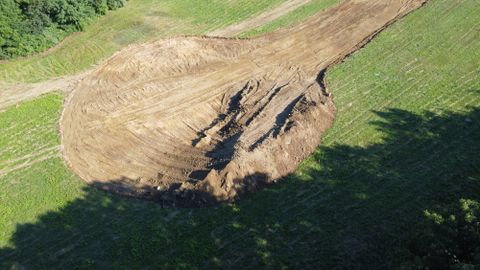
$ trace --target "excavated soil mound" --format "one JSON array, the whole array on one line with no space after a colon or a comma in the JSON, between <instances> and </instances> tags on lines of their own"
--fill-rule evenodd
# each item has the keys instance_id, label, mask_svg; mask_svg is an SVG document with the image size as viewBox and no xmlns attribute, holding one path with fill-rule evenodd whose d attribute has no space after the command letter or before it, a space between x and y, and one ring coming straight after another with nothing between
<instances>
[{"instance_id":1,"label":"excavated soil mound","mask_svg":"<svg viewBox=\"0 0 480 270\"><path fill-rule=\"evenodd\" d=\"M300 162L316 148L322 134L333 123L335 111L330 95L323 87L321 75L326 68L341 60L364 44L391 22L422 5L425 0L349 0L293 28L281 30L260 38L249 40L197 37L173 38L147 44L131 46L118 52L79 83L67 102L61 120L62 141L64 156L72 170L84 180L101 188L123 194L156 200L169 205L200 205L233 200L244 192L278 179L292 172Z\"/></svg>"}]
</instances>

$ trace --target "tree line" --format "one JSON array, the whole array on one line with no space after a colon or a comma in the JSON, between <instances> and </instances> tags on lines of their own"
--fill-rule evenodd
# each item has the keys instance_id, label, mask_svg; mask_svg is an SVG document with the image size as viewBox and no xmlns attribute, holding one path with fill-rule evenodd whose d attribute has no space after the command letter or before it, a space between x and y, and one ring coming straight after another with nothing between
<instances>
[{"instance_id":1,"label":"tree line","mask_svg":"<svg viewBox=\"0 0 480 270\"><path fill-rule=\"evenodd\" d=\"M67 35L73 32L83 30L90 19L96 16L105 14L109 10L113 10L123 6L125 0L0 0L0 59L6 59L18 56L23 56L46 50L60 41Z\"/></svg>"}]
</instances>

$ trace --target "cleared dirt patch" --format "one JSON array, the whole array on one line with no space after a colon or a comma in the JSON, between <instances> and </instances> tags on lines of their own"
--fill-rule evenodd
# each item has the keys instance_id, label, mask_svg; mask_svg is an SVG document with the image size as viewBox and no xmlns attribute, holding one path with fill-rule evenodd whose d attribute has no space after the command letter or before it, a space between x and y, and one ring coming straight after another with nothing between
<instances>
[{"instance_id":1,"label":"cleared dirt patch","mask_svg":"<svg viewBox=\"0 0 480 270\"><path fill-rule=\"evenodd\" d=\"M278 179L293 171L301 160L311 153L320 142L321 135L333 122L335 111L330 94L326 92L322 83L322 74L327 67L341 60L361 46L390 23L422 5L425 0L349 0L293 28L282 30L260 38L249 40L191 37L169 39L147 44L131 46L117 53L91 73L75 88L66 105L61 120L63 151L65 158L73 171L86 181L107 190L176 205L200 205L233 200L244 192Z\"/></svg>"}]
</instances>

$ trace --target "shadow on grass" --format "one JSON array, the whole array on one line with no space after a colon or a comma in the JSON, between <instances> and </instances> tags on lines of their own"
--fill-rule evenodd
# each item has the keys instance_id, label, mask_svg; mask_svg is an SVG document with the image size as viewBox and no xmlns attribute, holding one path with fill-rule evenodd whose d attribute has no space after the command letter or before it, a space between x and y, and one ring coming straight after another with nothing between
<instances>
[{"instance_id":1,"label":"shadow on grass","mask_svg":"<svg viewBox=\"0 0 480 270\"><path fill-rule=\"evenodd\" d=\"M199 209L163 209L157 204L110 195L90 187L85 188L84 196L73 201L57 212L44 213L35 223L19 224L11 239L12 247L0 248L0 269L117 269L268 268L328 269L335 268L385 269L402 266L406 268L419 267L446 268L459 262L480 264L480 244L478 216L480 196L480 108L468 108L465 113L446 112L439 114L428 113L417 115L407 111L396 109L376 113L380 120L372 123L383 136L383 141L364 147L344 145L321 146L306 162L298 174L288 177L280 183L248 196L237 204Z\"/></svg>"}]
</instances>

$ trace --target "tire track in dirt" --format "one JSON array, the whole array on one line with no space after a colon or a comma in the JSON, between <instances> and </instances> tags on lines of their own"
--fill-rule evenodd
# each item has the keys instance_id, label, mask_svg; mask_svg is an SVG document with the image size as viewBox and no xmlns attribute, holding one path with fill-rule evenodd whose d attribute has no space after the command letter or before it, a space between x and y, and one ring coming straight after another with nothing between
<instances>
[{"instance_id":1,"label":"tire track in dirt","mask_svg":"<svg viewBox=\"0 0 480 270\"><path fill-rule=\"evenodd\" d=\"M334 105L322 82L324 70L353 53L391 23L422 5L424 0L348 0L340 5L319 14L293 28L281 30L259 38L248 40L199 37L172 38L151 43L131 46L118 52L86 77L71 94L62 115L61 126L64 157L74 172L86 181L103 189L127 195L160 201L164 204L189 206L209 204L236 199L244 193L277 180L295 170L296 166L318 146L322 133L331 126L335 113Z\"/></svg>"}]
</instances>

